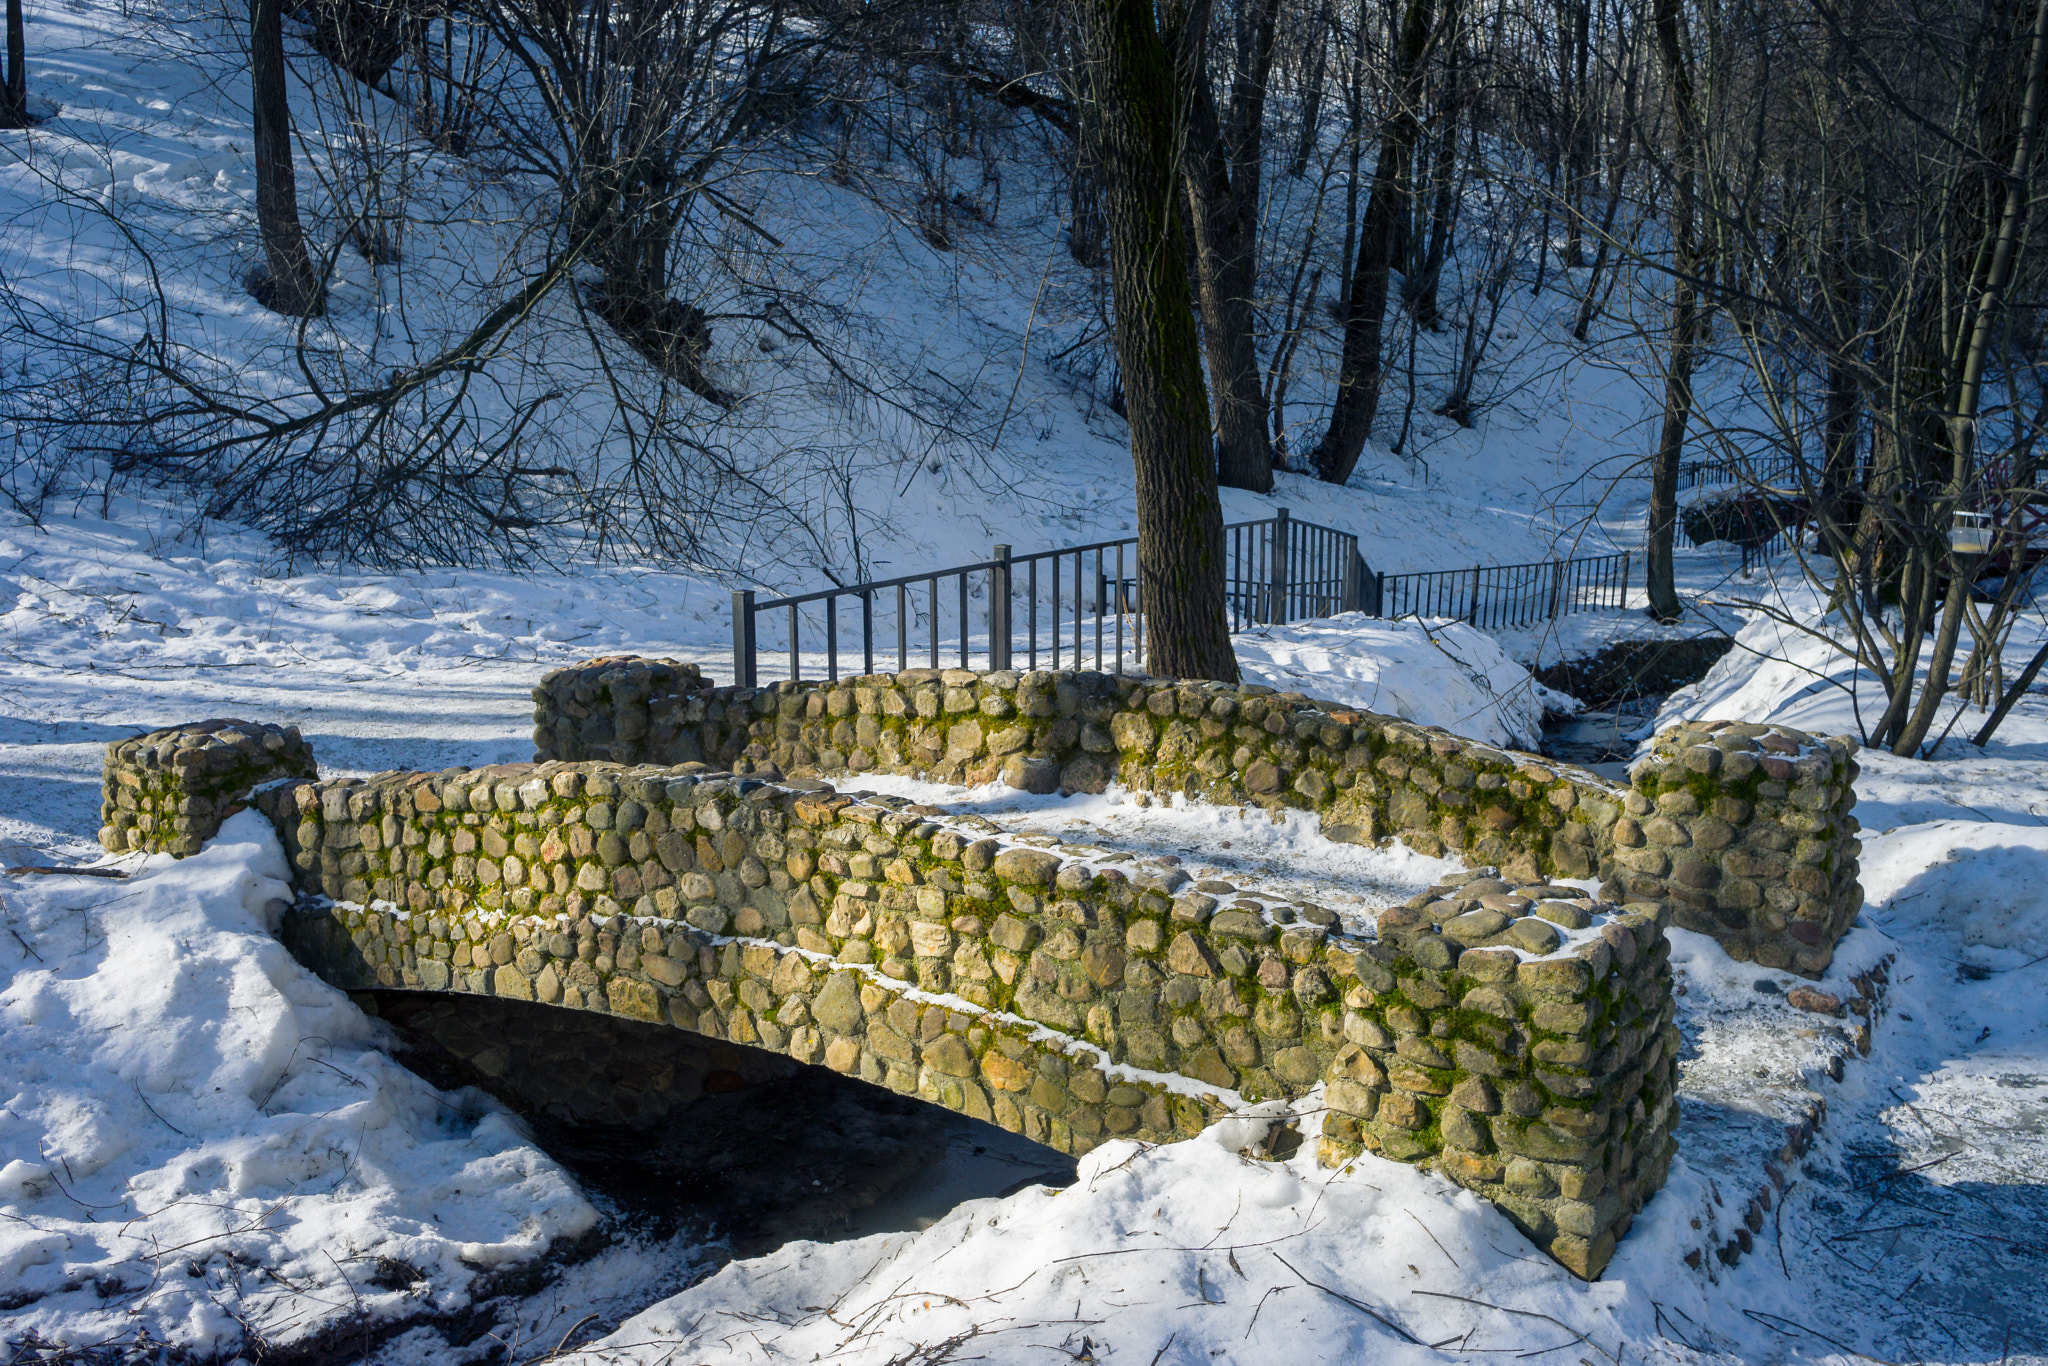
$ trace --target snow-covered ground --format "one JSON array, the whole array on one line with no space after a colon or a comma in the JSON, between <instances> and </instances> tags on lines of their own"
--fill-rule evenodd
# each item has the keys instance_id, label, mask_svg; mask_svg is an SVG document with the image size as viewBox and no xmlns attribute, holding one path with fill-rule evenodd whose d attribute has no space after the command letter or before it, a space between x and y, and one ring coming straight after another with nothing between
<instances>
[{"instance_id":1,"label":"snow-covered ground","mask_svg":"<svg viewBox=\"0 0 2048 1366\"><path fill-rule=\"evenodd\" d=\"M121 880L31 875L5 881L6 983L0 990L0 1294L11 1330L79 1343L143 1334L206 1354L302 1336L357 1308L379 1317L423 1303L442 1313L462 1308L477 1275L534 1259L594 1229L599 1216L564 1171L535 1148L519 1122L477 1094L444 1095L390 1060L385 1035L342 994L302 970L271 934L291 894L283 851L266 820L242 813L197 857L153 856Z\"/></svg>"},{"instance_id":2,"label":"snow-covered ground","mask_svg":"<svg viewBox=\"0 0 2048 1366\"><path fill-rule=\"evenodd\" d=\"M612 1246L523 1298L491 1301L492 1331L537 1356L595 1306L612 1333L585 1360L1061 1360L1480 1359L1570 1347L1587 1360L2048 1360L2036 1286L2048 1265L2037 1228L2048 1157L2048 894L2048 838L2034 809L2048 793L2048 705L2029 697L1989 751L1925 762L1864 754L1867 914L1824 988L1848 996L1847 973L1894 956L1872 1053L1828 1074L1837 1022L1788 1011L1784 976L1729 962L1710 941L1681 935L1692 1142L1600 1283L1585 1287L1533 1253L1502 1214L1437 1177L1368 1157L1337 1173L1243 1156L1259 1117L1185 1145L1092 1154L1076 1187L968 1202L924 1232L892 1233L739 1261L664 1301L722 1258L686 1244ZM7 909L1 1233L11 1275L44 1298L0 1312L8 1331L84 1342L147 1330L194 1345L234 1342L235 1320L282 1342L357 1313L459 1315L486 1263L463 1245L526 1247L592 1217L572 1182L487 1100L436 1094L380 1054L378 1026L290 963L262 930L278 869L274 846L248 821L197 861L153 863L124 883L26 875L0 883ZM152 636L144 668L92 669L94 638L53 625L55 594L16 600L5 672L11 732L0 758L12 859L64 860L88 853L99 744L154 723L234 710L303 723L332 770L524 758L528 685L556 657L658 642L668 604L640 615L618 585L454 575L403 613L342 575L267 582L250 573L257 601L301 604L264 638L235 639L236 610L210 617L202 594L164 596L192 636ZM1276 879L1289 893L1384 902L1440 867L1330 844L1298 817L1278 825L1231 812L916 786L1011 826L1178 852L1207 869ZM1674 701L1669 714L1745 715L1840 730L1854 717L1820 712L1812 673L1729 664ZM1341 694L1373 686L1372 661L1413 642L1410 670L1444 657L1427 639L1360 622L1359 662L1346 661L1339 622L1251 645ZM1827 1122L1740 1266L1684 1259L1731 1237L1763 1172L1759 1134L1819 1098ZM556 646L486 629L526 599L581 593L603 639ZM426 1322L371 1353L389 1364L477 1358L494 1338L456 1350ZM1501 660L1435 625L1466 652L1421 693L1451 705ZM37 536L39 577L71 573L56 550L91 530L54 525ZM515 1200L463 1184L474 1163L525 1193ZM126 567L169 577L176 561L133 553Z\"/></svg>"},{"instance_id":3,"label":"snow-covered ground","mask_svg":"<svg viewBox=\"0 0 2048 1366\"><path fill-rule=\"evenodd\" d=\"M282 869L273 840L248 818L197 859L132 866L127 880L0 875L0 1342L170 1343L202 1357L325 1340L333 1353L392 1365L545 1356L574 1331L611 1330L586 1361L1295 1361L2048 1361L2048 989L2048 699L2028 696L1984 751L1951 738L1932 762L1866 753L1859 787L1868 906L1825 989L1850 995L1849 973L1891 959L1870 1053L1841 1065L1845 1023L1791 1009L1784 979L1677 937L1687 1045L1681 1158L1600 1283L1583 1286L1531 1251L1501 1213L1433 1175L1366 1157L1337 1172L1243 1155L1271 1116L1249 1115L1189 1144L1091 1153L1076 1186L966 1203L926 1230L808 1244L724 1266L717 1248L624 1238L510 1115L477 1093L441 1093L392 1063L384 1028L297 967L266 932ZM531 684L560 662L627 650L693 660L727 676L726 581L660 566L580 563L525 575L470 569L399 574L287 564L273 545L146 489L0 516L0 865L93 860L101 746L161 724L229 714L300 725L328 774L527 759ZM762 214L810 260L860 259L842 303L961 393L1015 404L1008 442L927 462L853 422L876 452L846 496L863 525L746 551L743 578L770 590L816 587L853 560L889 574L1129 533L1133 506L1119 425L1053 358L1096 323L1090 290L1057 246L1052 214L1019 212L948 258L813 180L807 201L765 193ZM182 309L235 366L271 365L280 335L238 283L252 257L248 123L220 17L144 3L76 0L30 11L30 89L61 114L34 133L0 132L0 275L52 304L127 280L112 213L160 245ZM1346 489L1283 473L1272 496L1224 492L1230 521L1292 514L1356 533L1375 570L1445 569L1639 545L1646 376L1625 340L1583 349L1565 341L1575 300L1556 289L1510 302L1492 407L1468 430L1420 411L1408 456L1373 449ZM1248 677L1500 741L1532 742L1547 698L1520 667L1670 631L1613 610L1488 637L1456 623L1325 621L1243 633L1236 642ZM983 791L938 794L1005 823L1077 840L1136 843L1360 908L1431 876L1434 861L1332 845L1301 819ZM1823 642L1740 608L1760 594L1811 620L1800 590L1711 550L1680 553L1688 633L1728 631L1737 648L1658 718L1721 716L1853 733L1872 693ZM378 336L380 300L403 299L429 335L449 321L434 271L474 242L411 241L404 289L349 258L332 325ZM1777 1123L1824 1110L1826 1119L1735 1268L1695 1254L1736 1236ZM1333 375L1331 337L1315 335L1296 377L1295 446L1310 438ZM787 423L826 426L733 328L723 361L757 366ZM339 1335L404 1320L416 1327L353 1355ZM2012 649L2030 653L2043 628L2030 619Z\"/></svg>"}]
</instances>

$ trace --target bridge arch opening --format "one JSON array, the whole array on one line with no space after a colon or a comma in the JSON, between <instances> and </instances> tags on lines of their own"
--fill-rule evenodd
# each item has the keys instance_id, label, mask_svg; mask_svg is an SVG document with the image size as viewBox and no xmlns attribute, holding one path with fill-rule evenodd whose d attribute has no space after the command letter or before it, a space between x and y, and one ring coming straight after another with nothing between
<instances>
[{"instance_id":1,"label":"bridge arch opening","mask_svg":"<svg viewBox=\"0 0 2048 1366\"><path fill-rule=\"evenodd\" d=\"M540 1145L634 1230L660 1238L694 1231L724 1239L736 1256L759 1255L796 1238L823 1241L927 1226L964 1200L1010 1194L1029 1185L1065 1186L1074 1178L1074 1158L995 1126L918 1098L757 1047L618 1016L495 997L410 990L352 991L356 1003L394 1028L401 1062L444 1089L472 1086L491 1095L527 1121Z\"/></svg>"}]
</instances>

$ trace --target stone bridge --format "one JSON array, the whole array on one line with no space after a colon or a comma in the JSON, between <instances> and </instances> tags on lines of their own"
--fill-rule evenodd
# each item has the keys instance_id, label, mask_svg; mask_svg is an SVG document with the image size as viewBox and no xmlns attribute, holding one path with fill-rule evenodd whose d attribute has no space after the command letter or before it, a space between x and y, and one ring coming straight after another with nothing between
<instances>
[{"instance_id":1,"label":"stone bridge","mask_svg":"<svg viewBox=\"0 0 2048 1366\"><path fill-rule=\"evenodd\" d=\"M1816 971L1858 902L1849 746L1751 726L1668 732L1625 789L1565 767L1384 718L1265 690L1097 675L922 673L755 690L712 689L679 665L615 660L551 676L536 692L539 763L324 782L306 777L295 737L265 750L264 728L217 722L109 746L107 844L112 849L191 837L247 799L275 823L305 892L282 931L298 957L335 985L491 996L646 1021L832 1068L1079 1153L1115 1136L1157 1142L1189 1136L1245 1101L1322 1099L1321 1160L1336 1165L1365 1150L1431 1165L1504 1208L1538 1245L1580 1276L1597 1276L1671 1157L1677 1041L1665 929L1674 919L1715 927L1732 953ZM1113 852L1075 848L906 800L833 791L815 773L877 768L1030 787L1127 788L1314 811L1332 836L1461 851L1490 864L1363 923ZM277 757L270 782L249 793L251 751ZM557 739L605 733L602 758ZM1606 877L1597 894L1553 879Z\"/></svg>"}]
</instances>

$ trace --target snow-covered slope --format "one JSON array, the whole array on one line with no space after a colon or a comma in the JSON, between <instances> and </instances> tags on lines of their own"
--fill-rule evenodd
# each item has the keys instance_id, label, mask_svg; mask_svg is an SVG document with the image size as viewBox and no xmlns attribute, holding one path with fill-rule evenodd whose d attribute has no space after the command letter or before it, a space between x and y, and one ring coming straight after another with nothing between
<instances>
[{"instance_id":1,"label":"snow-covered slope","mask_svg":"<svg viewBox=\"0 0 2048 1366\"><path fill-rule=\"evenodd\" d=\"M594 1227L599 1216L564 1171L532 1145L521 1124L479 1093L443 1094L390 1060L382 1032L341 994L300 967L271 933L290 893L283 853L267 821L245 812L197 857L152 856L120 880L44 875L0 879L0 1301L8 1338L29 1334L75 1343L148 1337L203 1353L299 1338L358 1310L371 1320L463 1307L477 1274L531 1258Z\"/></svg>"}]
</instances>

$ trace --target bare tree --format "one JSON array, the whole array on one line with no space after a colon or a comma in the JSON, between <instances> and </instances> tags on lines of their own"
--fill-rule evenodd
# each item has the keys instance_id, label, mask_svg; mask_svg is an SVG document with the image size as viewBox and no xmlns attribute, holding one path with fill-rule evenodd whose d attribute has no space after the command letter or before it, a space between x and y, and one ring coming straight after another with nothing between
<instances>
[{"instance_id":1,"label":"bare tree","mask_svg":"<svg viewBox=\"0 0 2048 1366\"><path fill-rule=\"evenodd\" d=\"M1206 60L1193 76L1189 107L1191 124L1183 158L1217 442L1218 481L1226 486L1267 493L1273 486L1272 453L1267 434L1267 408L1255 342L1260 251L1259 232L1267 91L1272 69L1279 0L1251 0L1235 15L1228 103L1219 110ZM1210 44L1200 42L1197 50L1205 56Z\"/></svg>"},{"instance_id":2,"label":"bare tree","mask_svg":"<svg viewBox=\"0 0 2048 1366\"><path fill-rule=\"evenodd\" d=\"M1428 0L1403 0L1388 110L1383 119L1371 190L1342 307L1343 348L1337 390L1325 434L1310 458L1318 476L1331 483L1346 483L1356 467L1376 415L1384 366L1381 351L1390 274L1396 258L1398 226L1406 215L1413 188L1412 154L1422 125L1421 101L1427 78L1427 61L1442 35L1455 24L1461 0L1446 0L1440 13Z\"/></svg>"},{"instance_id":3,"label":"bare tree","mask_svg":"<svg viewBox=\"0 0 2048 1366\"><path fill-rule=\"evenodd\" d=\"M1675 507L1674 420L1689 416L1695 439L1749 476L1748 504L1768 518L1804 525L1820 552L1799 551L1804 572L1827 592L1837 617L1818 624L1766 599L1758 608L1839 648L1878 683L1882 696L1862 720L1868 741L1919 755L1945 732L1941 710L1956 692L1988 702L2003 672L1999 656L2026 584L2043 409L2037 330L2016 324L2014 293L2034 303L2048 286L2048 269L2028 248L2039 207L2040 125L2048 90L2048 0L1955 0L1929 7L1871 3L1852 15L1823 7L1817 27L1765 0L1690 16L1692 50L1714 52L1714 98L1691 103L1693 126L1674 132L1663 178L1681 192L1691 179L1690 215L1673 207L1676 251L1637 257L1695 309L1692 331L1673 325L1673 401L1668 403L1652 515ZM1757 425L1697 405L1688 385L1724 335L1733 343ZM1998 527L1991 561L1952 554L1948 530L1958 511L1988 515ZM1685 16L1670 0L1658 0L1666 76L1690 71L1669 57ZM1989 565L2003 579L1989 595L1975 586ZM1666 94L1678 109L1689 107L1675 78ZM1965 639L1972 645L1959 680L1953 666ZM1988 384L2002 386L2004 403L1986 407Z\"/></svg>"},{"instance_id":4,"label":"bare tree","mask_svg":"<svg viewBox=\"0 0 2048 1366\"><path fill-rule=\"evenodd\" d=\"M1672 241L1671 296L1665 393L1658 443L1651 457L1645 562L1649 615L1662 622L1675 621L1682 613L1675 586L1674 549L1677 520L1678 473L1692 410L1694 374L1704 321L1698 299L1698 284L1704 263L1697 218L1697 177L1701 135L1692 57L1680 30L1682 0L1653 0L1653 24L1656 44L1673 113L1672 196L1668 211Z\"/></svg>"}]
</instances>

